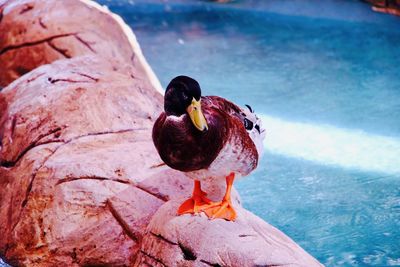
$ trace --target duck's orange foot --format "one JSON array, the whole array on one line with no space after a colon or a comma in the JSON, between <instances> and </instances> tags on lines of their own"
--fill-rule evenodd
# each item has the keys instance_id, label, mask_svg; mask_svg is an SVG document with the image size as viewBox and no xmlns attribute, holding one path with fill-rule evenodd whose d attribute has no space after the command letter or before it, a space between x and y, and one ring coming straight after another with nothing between
<instances>
[{"instance_id":1,"label":"duck's orange foot","mask_svg":"<svg viewBox=\"0 0 400 267\"><path fill-rule=\"evenodd\" d=\"M234 209L230 200L224 200L221 202L216 203L212 205L211 205L207 208L204 211L209 218L212 219L219 218L224 219L230 221L234 221L237 217L236 211Z\"/></svg>"},{"instance_id":2,"label":"duck's orange foot","mask_svg":"<svg viewBox=\"0 0 400 267\"><path fill-rule=\"evenodd\" d=\"M202 191L199 191L195 193L197 194L193 194L193 196L182 203L178 210L178 215L187 214L185 213L194 214L199 213L208 207L214 204L211 200L206 197L206 193Z\"/></svg>"}]
</instances>

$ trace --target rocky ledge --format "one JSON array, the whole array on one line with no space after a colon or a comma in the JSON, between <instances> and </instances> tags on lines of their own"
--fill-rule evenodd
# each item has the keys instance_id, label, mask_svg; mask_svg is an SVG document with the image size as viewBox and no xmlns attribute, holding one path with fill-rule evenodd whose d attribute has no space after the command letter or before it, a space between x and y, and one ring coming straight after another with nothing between
<instances>
[{"instance_id":1,"label":"rocky ledge","mask_svg":"<svg viewBox=\"0 0 400 267\"><path fill-rule=\"evenodd\" d=\"M380 12L386 13L394 15L400 16L400 0L363 0L373 5L372 9L375 11Z\"/></svg>"},{"instance_id":2,"label":"rocky ledge","mask_svg":"<svg viewBox=\"0 0 400 267\"><path fill-rule=\"evenodd\" d=\"M204 216L176 216L177 205L191 194L192 183L184 174L170 169L162 163L152 144L151 131L155 119L162 110L162 97L159 84L143 56L133 34L120 18L92 2L73 0L66 1L10 0L0 2L0 84L6 86L0 93L0 255L14 266L282 266L322 266L318 262L284 234L240 206L240 199L236 193L235 200L239 215L237 221L209 220ZM217 185L205 184L213 199L220 198L223 190Z\"/></svg>"}]
</instances>

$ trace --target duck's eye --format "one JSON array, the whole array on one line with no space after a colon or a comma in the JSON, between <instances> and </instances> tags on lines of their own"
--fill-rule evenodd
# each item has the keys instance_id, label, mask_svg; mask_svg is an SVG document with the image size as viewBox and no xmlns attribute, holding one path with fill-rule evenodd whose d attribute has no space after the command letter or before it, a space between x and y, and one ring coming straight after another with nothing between
<instances>
[{"instance_id":1,"label":"duck's eye","mask_svg":"<svg viewBox=\"0 0 400 267\"><path fill-rule=\"evenodd\" d=\"M249 120L246 118L244 120L244 125L247 131L248 130L252 130L253 128L253 122Z\"/></svg>"}]
</instances>

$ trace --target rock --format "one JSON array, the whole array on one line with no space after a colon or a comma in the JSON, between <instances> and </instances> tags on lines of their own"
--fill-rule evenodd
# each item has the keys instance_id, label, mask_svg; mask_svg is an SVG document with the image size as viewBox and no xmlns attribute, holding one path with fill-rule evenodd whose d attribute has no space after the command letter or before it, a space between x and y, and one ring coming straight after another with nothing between
<instances>
[{"instance_id":1,"label":"rock","mask_svg":"<svg viewBox=\"0 0 400 267\"><path fill-rule=\"evenodd\" d=\"M218 220L210 221L203 216L176 216L177 205L190 195L193 183L183 174L165 166L156 152L151 139L152 126L162 107L162 96L158 91L154 78L146 69L145 61L126 62L119 56L112 57L91 53L64 59L37 68L17 79L0 92L0 251L0 255L13 265L20 266L205 266L250 266L276 264L304 266L319 266L321 265L285 235L241 207L239 196L235 192L234 203L240 213L237 222ZM81 14L88 24L95 24L99 10L78 0L64 1L38 1L24 0L3 2L2 9L4 16L0 24L23 21L14 17L25 15L25 20L37 16L48 23L47 11L55 29L63 29L65 22L62 18L57 25L51 6L62 3L76 7L75 14ZM225 187L207 182L203 184L213 200L221 199ZM46 44L24 46L27 51L43 55L49 49ZM99 45L112 50L116 43ZM65 47L74 51L74 44L64 43ZM13 69L19 62L9 64L7 70ZM86 12L94 12L95 21ZM59 13L64 15L64 7L60 7ZM109 18L112 26L115 18ZM32 30L28 27L25 36ZM12 36L6 31L5 36Z\"/></svg>"},{"instance_id":2,"label":"rock","mask_svg":"<svg viewBox=\"0 0 400 267\"><path fill-rule=\"evenodd\" d=\"M140 266L321 266L315 259L310 256L295 243L281 232L263 221L259 218L241 207L237 207L238 219L234 223L223 220L210 220L205 216L194 216L188 215L176 216L176 211L179 205L180 201L169 201L161 207L153 217L143 238L142 245L136 264Z\"/></svg>"},{"instance_id":3,"label":"rock","mask_svg":"<svg viewBox=\"0 0 400 267\"><path fill-rule=\"evenodd\" d=\"M391 7L399 9L400 7L400 0L363 0L366 2L373 4L374 6L383 7Z\"/></svg>"},{"instance_id":4,"label":"rock","mask_svg":"<svg viewBox=\"0 0 400 267\"><path fill-rule=\"evenodd\" d=\"M86 56L57 62L37 68L6 87L0 94L9 106L2 118L2 145L0 153L1 200L0 209L1 232L6 234L0 242L0 250L11 263L31 265L40 259L40 264L108 264L119 265L128 264L137 241L130 239L134 232L127 234L124 224L117 220L118 212L125 203L134 203L140 198L145 204L147 199L150 204L143 207L134 205L135 223L144 229L152 214L163 201L134 185L159 170L153 167L161 162L152 144L151 131L155 115L161 111L161 96L145 78L132 78L131 73L137 70L130 66L121 67L120 63ZM123 192L129 194L129 199L115 197ZM144 208L149 214L143 213ZM108 236L107 241L102 236Z\"/></svg>"},{"instance_id":5,"label":"rock","mask_svg":"<svg viewBox=\"0 0 400 267\"><path fill-rule=\"evenodd\" d=\"M11 166L18 160L29 147L58 140L68 141L83 135L101 133L108 131L127 131L139 128L150 127L156 115L161 109L161 95L156 92L145 77L132 78L130 73L136 72L135 68L129 66L121 67L118 61L102 61L89 56L76 60L69 60L41 67L13 83L2 91L2 96L8 104L8 111L3 118L4 122L2 142L3 146L0 155L1 162L6 166Z\"/></svg>"},{"instance_id":6,"label":"rock","mask_svg":"<svg viewBox=\"0 0 400 267\"><path fill-rule=\"evenodd\" d=\"M133 32L123 21L119 16L110 12L105 8L93 1L87 0L49 1L28 0L20 1L0 1L0 59L0 87L5 86L14 80L37 67L54 61L58 59L70 58L83 55L96 55L130 64L137 67L135 73L138 77L147 76L154 87L162 91L160 84L144 58Z\"/></svg>"},{"instance_id":7,"label":"rock","mask_svg":"<svg viewBox=\"0 0 400 267\"><path fill-rule=\"evenodd\" d=\"M163 201L133 185L157 171L153 166L161 162L152 144L150 134L155 114L160 112L161 95L145 80L131 77L130 72L136 70L132 67L121 68L120 64L86 56L73 59L60 61L40 67L14 82L0 93L8 104L7 112L3 116L1 127L3 131L0 158L1 163L0 174L1 179L0 226L4 237L0 241L0 250L10 262L19 265L52 264L99 264L128 265L137 242L130 237L136 234L126 231L124 224L116 219L120 208L141 199L145 204L147 197L149 205L133 207L136 211L129 210L130 214L134 214L135 224L143 230L151 215ZM130 198L116 197L123 192Z\"/></svg>"},{"instance_id":8,"label":"rock","mask_svg":"<svg viewBox=\"0 0 400 267\"><path fill-rule=\"evenodd\" d=\"M363 0L373 5L372 9L375 11L400 16L400 0Z\"/></svg>"}]
</instances>

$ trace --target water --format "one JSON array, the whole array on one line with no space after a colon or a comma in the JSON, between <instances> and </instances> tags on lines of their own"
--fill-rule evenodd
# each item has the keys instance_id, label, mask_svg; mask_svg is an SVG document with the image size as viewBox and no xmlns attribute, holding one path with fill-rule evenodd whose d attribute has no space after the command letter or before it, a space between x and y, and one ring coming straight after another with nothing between
<instances>
[{"instance_id":1,"label":"water","mask_svg":"<svg viewBox=\"0 0 400 267\"><path fill-rule=\"evenodd\" d=\"M239 1L225 6L203 1L177 1L155 1L102 1L127 21L136 33L145 55L164 86L176 75L186 74L199 80L205 94L221 95L239 104L251 104L263 118L267 129L266 152L257 171L236 184L246 207L286 233L320 261L328 266L400 266L400 32L400 18L371 12L368 5L355 1Z\"/></svg>"}]
</instances>

